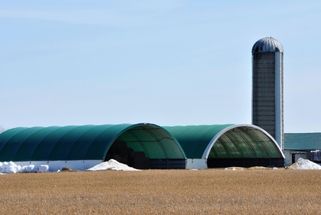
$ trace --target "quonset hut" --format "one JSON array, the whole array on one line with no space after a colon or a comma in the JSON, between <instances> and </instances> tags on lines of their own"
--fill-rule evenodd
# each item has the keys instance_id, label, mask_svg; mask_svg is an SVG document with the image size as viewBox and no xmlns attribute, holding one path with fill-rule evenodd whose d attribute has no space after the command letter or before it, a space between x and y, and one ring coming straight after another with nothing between
<instances>
[{"instance_id":1,"label":"quonset hut","mask_svg":"<svg viewBox=\"0 0 321 215\"><path fill-rule=\"evenodd\" d=\"M13 161L23 165L34 164L48 164L51 172L66 167L83 170L112 158L135 168L144 169L165 169L202 168L240 166L246 167L259 165L264 166L284 166L284 157L278 145L270 135L259 127L251 125L214 125L161 127L153 124L140 123L133 125L124 124L118 125L96 125L51 127L13 128L0 134L0 161Z\"/></svg>"},{"instance_id":2,"label":"quonset hut","mask_svg":"<svg viewBox=\"0 0 321 215\"><path fill-rule=\"evenodd\" d=\"M144 169L149 168L165 169L176 168L185 168L186 157L178 142L163 128L153 124L136 124L134 125L123 124L119 125L89 125L81 126L47 127L15 128L6 131L0 134L0 161L12 161L17 162L23 165L32 164L48 164L51 172L66 167L74 169L87 169L101 162L108 160L112 158L136 168Z\"/></svg>"},{"instance_id":3,"label":"quonset hut","mask_svg":"<svg viewBox=\"0 0 321 215\"><path fill-rule=\"evenodd\" d=\"M284 156L276 141L265 131L257 126L249 125L235 125L227 124L225 125L209 125L187 126L179 126L165 127L177 140L183 148L187 158L187 168L205 168L222 167L239 166L243 167L258 166L269 166L284 167Z\"/></svg>"}]
</instances>

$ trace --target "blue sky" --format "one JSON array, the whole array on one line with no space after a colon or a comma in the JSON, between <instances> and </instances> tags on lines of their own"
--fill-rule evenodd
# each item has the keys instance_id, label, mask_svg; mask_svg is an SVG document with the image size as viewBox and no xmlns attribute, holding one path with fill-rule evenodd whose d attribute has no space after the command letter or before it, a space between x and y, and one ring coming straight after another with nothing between
<instances>
[{"instance_id":1,"label":"blue sky","mask_svg":"<svg viewBox=\"0 0 321 215\"><path fill-rule=\"evenodd\" d=\"M7 128L22 126L37 126L83 124L106 124L148 122L164 125L194 124L251 123L251 47L259 39L266 36L273 36L283 44L285 51L285 131L290 132L306 132L321 131L321 80L320 37L321 5L320 1L224 1L182 1L178 0L144 1L78 1L34 1L0 1L0 126Z\"/></svg>"}]
</instances>

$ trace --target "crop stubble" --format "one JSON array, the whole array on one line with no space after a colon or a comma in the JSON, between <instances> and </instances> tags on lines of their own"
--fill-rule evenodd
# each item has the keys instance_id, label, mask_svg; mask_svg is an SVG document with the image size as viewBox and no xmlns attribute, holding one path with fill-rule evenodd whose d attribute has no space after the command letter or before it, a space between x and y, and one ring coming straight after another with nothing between
<instances>
[{"instance_id":1,"label":"crop stubble","mask_svg":"<svg viewBox=\"0 0 321 215\"><path fill-rule=\"evenodd\" d=\"M1 192L0 203L0 214L7 214L146 214L272 214L320 214L321 192L321 171L268 170L240 170L236 171L213 169L200 171L182 170L149 170L137 172L115 172L111 171L99 172L71 172L57 173L0 175Z\"/></svg>"}]
</instances>

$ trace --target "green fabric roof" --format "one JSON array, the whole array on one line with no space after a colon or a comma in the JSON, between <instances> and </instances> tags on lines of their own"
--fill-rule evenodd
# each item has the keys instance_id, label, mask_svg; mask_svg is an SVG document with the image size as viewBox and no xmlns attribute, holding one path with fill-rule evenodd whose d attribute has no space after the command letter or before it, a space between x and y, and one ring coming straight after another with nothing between
<instances>
[{"instance_id":1,"label":"green fabric roof","mask_svg":"<svg viewBox=\"0 0 321 215\"><path fill-rule=\"evenodd\" d=\"M291 150L312 150L321 149L321 133L286 133L285 136L284 149Z\"/></svg>"},{"instance_id":2,"label":"green fabric roof","mask_svg":"<svg viewBox=\"0 0 321 215\"><path fill-rule=\"evenodd\" d=\"M225 124L227 125L203 125L181 126L165 126L164 128L170 132L177 140L183 149L185 153L187 158L202 158L202 156L205 150L214 136L222 130L232 125L228 124Z\"/></svg>"},{"instance_id":3,"label":"green fabric roof","mask_svg":"<svg viewBox=\"0 0 321 215\"><path fill-rule=\"evenodd\" d=\"M237 125L226 124L224 125L209 125L187 126L171 126L165 127L178 141L184 150L187 158L282 158L283 154L273 140L259 128L254 126L244 125L237 126Z\"/></svg>"},{"instance_id":4,"label":"green fabric roof","mask_svg":"<svg viewBox=\"0 0 321 215\"><path fill-rule=\"evenodd\" d=\"M135 151L143 151L147 157L154 159L177 158L185 158L185 154L175 139L165 130L157 125L149 124L138 124L134 125L122 124L120 125L94 125L76 126L54 127L13 128L0 134L0 161L32 161L55 160L104 160L107 153L112 144L117 140L123 141L131 148Z\"/></svg>"},{"instance_id":5,"label":"green fabric roof","mask_svg":"<svg viewBox=\"0 0 321 215\"><path fill-rule=\"evenodd\" d=\"M209 154L209 158L282 158L283 155L275 142L268 136L260 130L254 127L240 126L231 129L227 131L219 137L215 142Z\"/></svg>"}]
</instances>

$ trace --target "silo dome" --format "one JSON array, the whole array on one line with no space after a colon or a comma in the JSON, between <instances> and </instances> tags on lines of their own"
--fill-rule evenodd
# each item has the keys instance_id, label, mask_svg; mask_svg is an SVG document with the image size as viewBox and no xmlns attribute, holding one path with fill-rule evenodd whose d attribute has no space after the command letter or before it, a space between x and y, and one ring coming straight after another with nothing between
<instances>
[{"instance_id":1,"label":"silo dome","mask_svg":"<svg viewBox=\"0 0 321 215\"><path fill-rule=\"evenodd\" d=\"M271 52L279 52L283 53L283 47L281 43L279 41L272 37L266 37L259 40L253 45L252 50L252 54L258 53Z\"/></svg>"}]
</instances>

